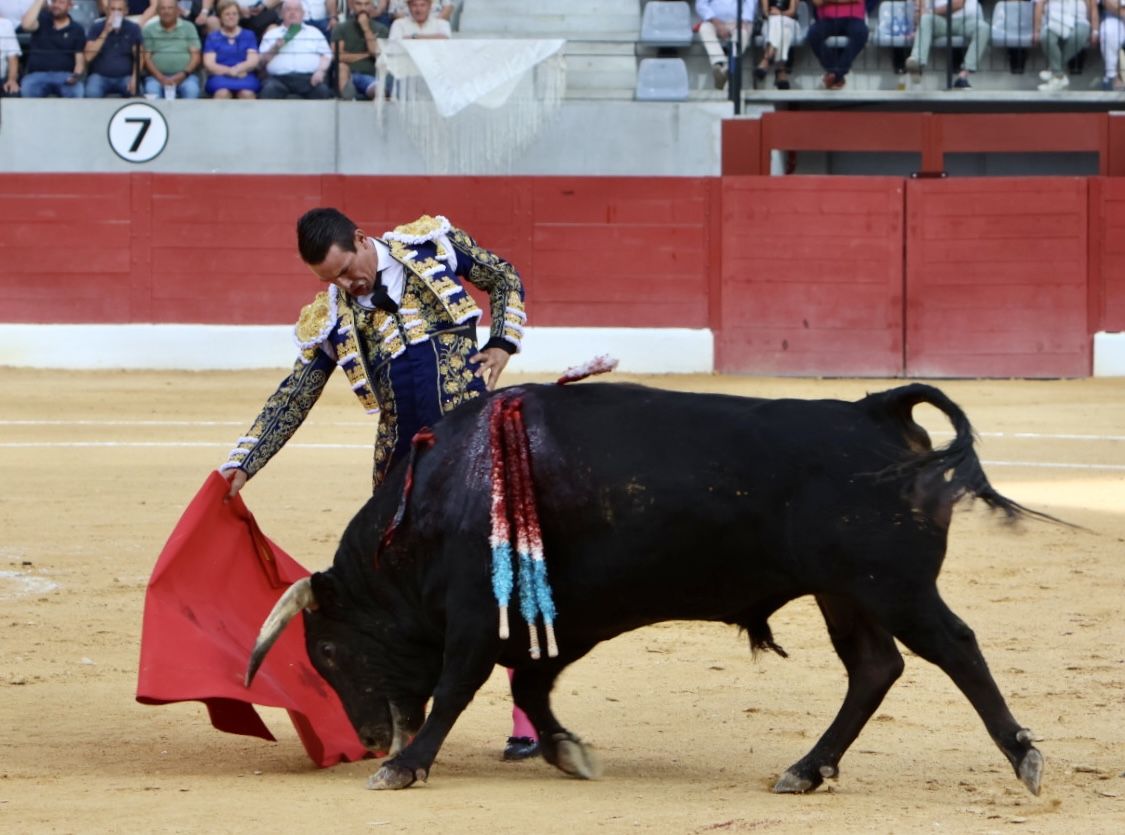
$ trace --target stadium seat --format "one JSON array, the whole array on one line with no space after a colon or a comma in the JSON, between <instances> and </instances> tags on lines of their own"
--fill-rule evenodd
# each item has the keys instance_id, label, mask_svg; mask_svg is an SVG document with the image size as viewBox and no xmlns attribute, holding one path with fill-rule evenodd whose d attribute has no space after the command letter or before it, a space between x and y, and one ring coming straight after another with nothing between
<instances>
[{"instance_id":1,"label":"stadium seat","mask_svg":"<svg viewBox=\"0 0 1125 835\"><path fill-rule=\"evenodd\" d=\"M685 61L680 58L644 58L639 63L635 96L637 101L685 101L688 96L688 76Z\"/></svg>"},{"instance_id":2,"label":"stadium seat","mask_svg":"<svg viewBox=\"0 0 1125 835\"><path fill-rule=\"evenodd\" d=\"M693 35L690 5L682 0L662 0L658 2L650 2L645 5L641 22L640 43L645 46L659 48L685 48L691 46Z\"/></svg>"},{"instance_id":3,"label":"stadium seat","mask_svg":"<svg viewBox=\"0 0 1125 835\"><path fill-rule=\"evenodd\" d=\"M1033 4L1024 0L1000 0L994 8L991 23L991 38L994 46L1012 48L1026 48L1032 46L1033 20Z\"/></svg>"},{"instance_id":4,"label":"stadium seat","mask_svg":"<svg viewBox=\"0 0 1125 835\"><path fill-rule=\"evenodd\" d=\"M874 41L876 46L905 48L913 45L914 33L913 4L905 0L883 0L879 6Z\"/></svg>"}]
</instances>

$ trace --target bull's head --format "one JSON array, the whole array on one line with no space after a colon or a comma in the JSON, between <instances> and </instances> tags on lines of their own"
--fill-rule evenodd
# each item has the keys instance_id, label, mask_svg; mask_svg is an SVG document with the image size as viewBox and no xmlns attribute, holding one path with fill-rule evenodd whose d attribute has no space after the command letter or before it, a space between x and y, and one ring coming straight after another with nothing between
<instances>
[{"instance_id":1,"label":"bull's head","mask_svg":"<svg viewBox=\"0 0 1125 835\"><path fill-rule=\"evenodd\" d=\"M349 605L331 572L322 572L296 582L280 598L262 626L250 659L244 683L249 686L265 656L290 621L303 609L307 653L314 668L335 690L362 743L373 752L395 754L415 735L423 722L426 697L416 688L395 687L387 678L389 656L385 649L385 640L395 634L394 625L369 606Z\"/></svg>"}]
</instances>

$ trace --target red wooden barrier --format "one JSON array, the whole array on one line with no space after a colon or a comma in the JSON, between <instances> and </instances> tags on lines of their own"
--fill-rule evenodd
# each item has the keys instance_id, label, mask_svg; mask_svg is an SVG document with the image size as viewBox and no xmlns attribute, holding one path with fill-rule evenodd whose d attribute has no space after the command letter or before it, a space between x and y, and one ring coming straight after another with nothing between
<instances>
[{"instance_id":1,"label":"red wooden barrier","mask_svg":"<svg viewBox=\"0 0 1125 835\"><path fill-rule=\"evenodd\" d=\"M906 373L910 376L1010 376L1033 377L1084 376L1091 372L1090 331L1087 325L1087 182L1081 178L982 178L907 182L906 278Z\"/></svg>"},{"instance_id":2,"label":"red wooden barrier","mask_svg":"<svg viewBox=\"0 0 1125 835\"><path fill-rule=\"evenodd\" d=\"M748 178L728 177L723 179L721 325L716 342L717 368L724 372L883 376L901 374L903 366L902 286L903 180L895 178L855 177Z\"/></svg>"},{"instance_id":3,"label":"red wooden barrier","mask_svg":"<svg viewBox=\"0 0 1125 835\"><path fill-rule=\"evenodd\" d=\"M1118 332L1125 331L1125 180L1114 178L1091 179L1090 235L1092 239L1090 273L1091 298L1090 321L1091 329Z\"/></svg>"}]
</instances>

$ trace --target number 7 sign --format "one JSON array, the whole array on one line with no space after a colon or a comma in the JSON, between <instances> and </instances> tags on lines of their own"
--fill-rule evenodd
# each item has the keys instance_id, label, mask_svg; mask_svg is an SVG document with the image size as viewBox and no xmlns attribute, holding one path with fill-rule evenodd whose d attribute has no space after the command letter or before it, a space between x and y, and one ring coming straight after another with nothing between
<instances>
[{"instance_id":1,"label":"number 7 sign","mask_svg":"<svg viewBox=\"0 0 1125 835\"><path fill-rule=\"evenodd\" d=\"M132 102L118 109L111 118L108 127L108 140L113 151L123 160L133 163L142 163L152 160L163 151L167 143L169 132L167 123L162 113L154 106L141 102Z\"/></svg>"}]
</instances>

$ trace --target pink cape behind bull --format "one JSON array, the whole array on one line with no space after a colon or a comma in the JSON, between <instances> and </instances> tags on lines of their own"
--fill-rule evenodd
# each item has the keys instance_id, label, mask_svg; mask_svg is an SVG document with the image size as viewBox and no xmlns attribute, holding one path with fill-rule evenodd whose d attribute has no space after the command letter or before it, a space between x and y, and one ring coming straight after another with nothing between
<instances>
[{"instance_id":1,"label":"pink cape behind bull","mask_svg":"<svg viewBox=\"0 0 1125 835\"><path fill-rule=\"evenodd\" d=\"M287 586L310 573L263 535L240 497L224 502L229 485L219 473L213 472L184 512L156 563L146 593L136 700L150 706L195 699L205 704L215 729L276 740L252 705L285 708L310 758L321 768L367 756L334 691L310 665L305 651L303 621L299 619L280 637L249 690L242 684L246 666L260 627Z\"/></svg>"}]
</instances>

